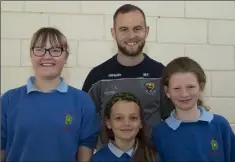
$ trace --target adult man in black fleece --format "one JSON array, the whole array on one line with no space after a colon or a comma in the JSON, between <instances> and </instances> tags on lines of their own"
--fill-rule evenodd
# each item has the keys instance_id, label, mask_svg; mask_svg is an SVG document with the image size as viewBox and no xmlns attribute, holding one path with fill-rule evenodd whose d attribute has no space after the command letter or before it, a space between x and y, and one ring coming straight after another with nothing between
<instances>
[{"instance_id":1,"label":"adult man in black fleece","mask_svg":"<svg viewBox=\"0 0 235 162\"><path fill-rule=\"evenodd\" d=\"M126 4L117 9L113 17L113 27L111 31L113 37L116 41L118 48L118 53L111 58L99 65L93 68L89 73L85 81L82 89L90 94L97 108L98 113L102 116L104 106L113 94L120 92L130 92L135 94L141 101L144 108L144 115L150 129L158 123L162 119L168 117L173 107L166 102L166 98L164 96L163 88L161 85L161 79L164 66L163 64L152 59L146 54L142 52L145 45L145 42L149 32L149 27L147 26L144 12L138 7L130 4Z\"/></svg>"}]
</instances>

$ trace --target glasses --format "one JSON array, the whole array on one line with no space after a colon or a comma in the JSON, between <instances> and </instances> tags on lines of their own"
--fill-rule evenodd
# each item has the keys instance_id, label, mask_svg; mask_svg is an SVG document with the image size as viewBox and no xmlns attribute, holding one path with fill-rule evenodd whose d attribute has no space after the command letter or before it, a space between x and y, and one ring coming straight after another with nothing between
<instances>
[{"instance_id":1,"label":"glasses","mask_svg":"<svg viewBox=\"0 0 235 162\"><path fill-rule=\"evenodd\" d=\"M54 57L59 57L63 54L61 53L65 50L62 48L58 48L60 47L45 49L47 48L36 47L32 47L32 50L35 56L39 57L43 57L46 53L48 51L51 56Z\"/></svg>"}]
</instances>

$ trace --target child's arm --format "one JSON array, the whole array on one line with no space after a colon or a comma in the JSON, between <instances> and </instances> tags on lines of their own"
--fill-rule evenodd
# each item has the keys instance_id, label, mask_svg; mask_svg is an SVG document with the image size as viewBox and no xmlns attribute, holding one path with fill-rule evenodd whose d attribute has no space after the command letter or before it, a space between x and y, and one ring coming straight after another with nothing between
<instances>
[{"instance_id":1,"label":"child's arm","mask_svg":"<svg viewBox=\"0 0 235 162\"><path fill-rule=\"evenodd\" d=\"M235 135L228 121L224 118L222 126L223 130L222 134L224 149L225 157L225 161L228 162L235 162Z\"/></svg>"},{"instance_id":2,"label":"child's arm","mask_svg":"<svg viewBox=\"0 0 235 162\"><path fill-rule=\"evenodd\" d=\"M100 123L101 123L98 116L94 105L90 97L88 95L83 98L83 104L81 127L79 134L79 141L78 156L77 161L80 162L88 162L93 154L93 150L95 147L97 142L97 138L100 130Z\"/></svg>"},{"instance_id":3,"label":"child's arm","mask_svg":"<svg viewBox=\"0 0 235 162\"><path fill-rule=\"evenodd\" d=\"M5 162L5 151L1 150L1 162Z\"/></svg>"},{"instance_id":4,"label":"child's arm","mask_svg":"<svg viewBox=\"0 0 235 162\"><path fill-rule=\"evenodd\" d=\"M80 146L78 150L77 158L77 162L88 162L90 159L93 153L91 148L86 147L82 146Z\"/></svg>"}]
</instances>

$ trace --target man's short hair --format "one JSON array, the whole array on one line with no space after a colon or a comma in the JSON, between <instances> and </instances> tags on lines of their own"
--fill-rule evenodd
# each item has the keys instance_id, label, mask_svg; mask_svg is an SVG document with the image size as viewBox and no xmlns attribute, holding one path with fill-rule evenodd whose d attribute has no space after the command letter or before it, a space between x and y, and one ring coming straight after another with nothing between
<instances>
[{"instance_id":1,"label":"man's short hair","mask_svg":"<svg viewBox=\"0 0 235 162\"><path fill-rule=\"evenodd\" d=\"M135 11L137 11L141 12L142 16L143 15L145 23L146 25L146 18L144 13L142 9L134 5L130 4L127 4L120 6L116 11L113 16L113 21L115 25L115 23L116 19L118 15L118 14L122 13L123 14Z\"/></svg>"}]
</instances>

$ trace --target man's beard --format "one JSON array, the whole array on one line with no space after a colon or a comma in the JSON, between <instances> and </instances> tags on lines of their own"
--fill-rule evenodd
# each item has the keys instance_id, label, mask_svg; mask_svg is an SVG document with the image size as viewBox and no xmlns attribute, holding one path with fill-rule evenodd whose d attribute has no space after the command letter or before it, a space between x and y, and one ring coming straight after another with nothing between
<instances>
[{"instance_id":1,"label":"man's beard","mask_svg":"<svg viewBox=\"0 0 235 162\"><path fill-rule=\"evenodd\" d=\"M137 49L133 51L129 51L125 46L126 45L119 45L121 44L117 41L118 50L124 55L130 57L134 57L139 55L142 51L145 45L145 41L142 42L138 45Z\"/></svg>"}]
</instances>

